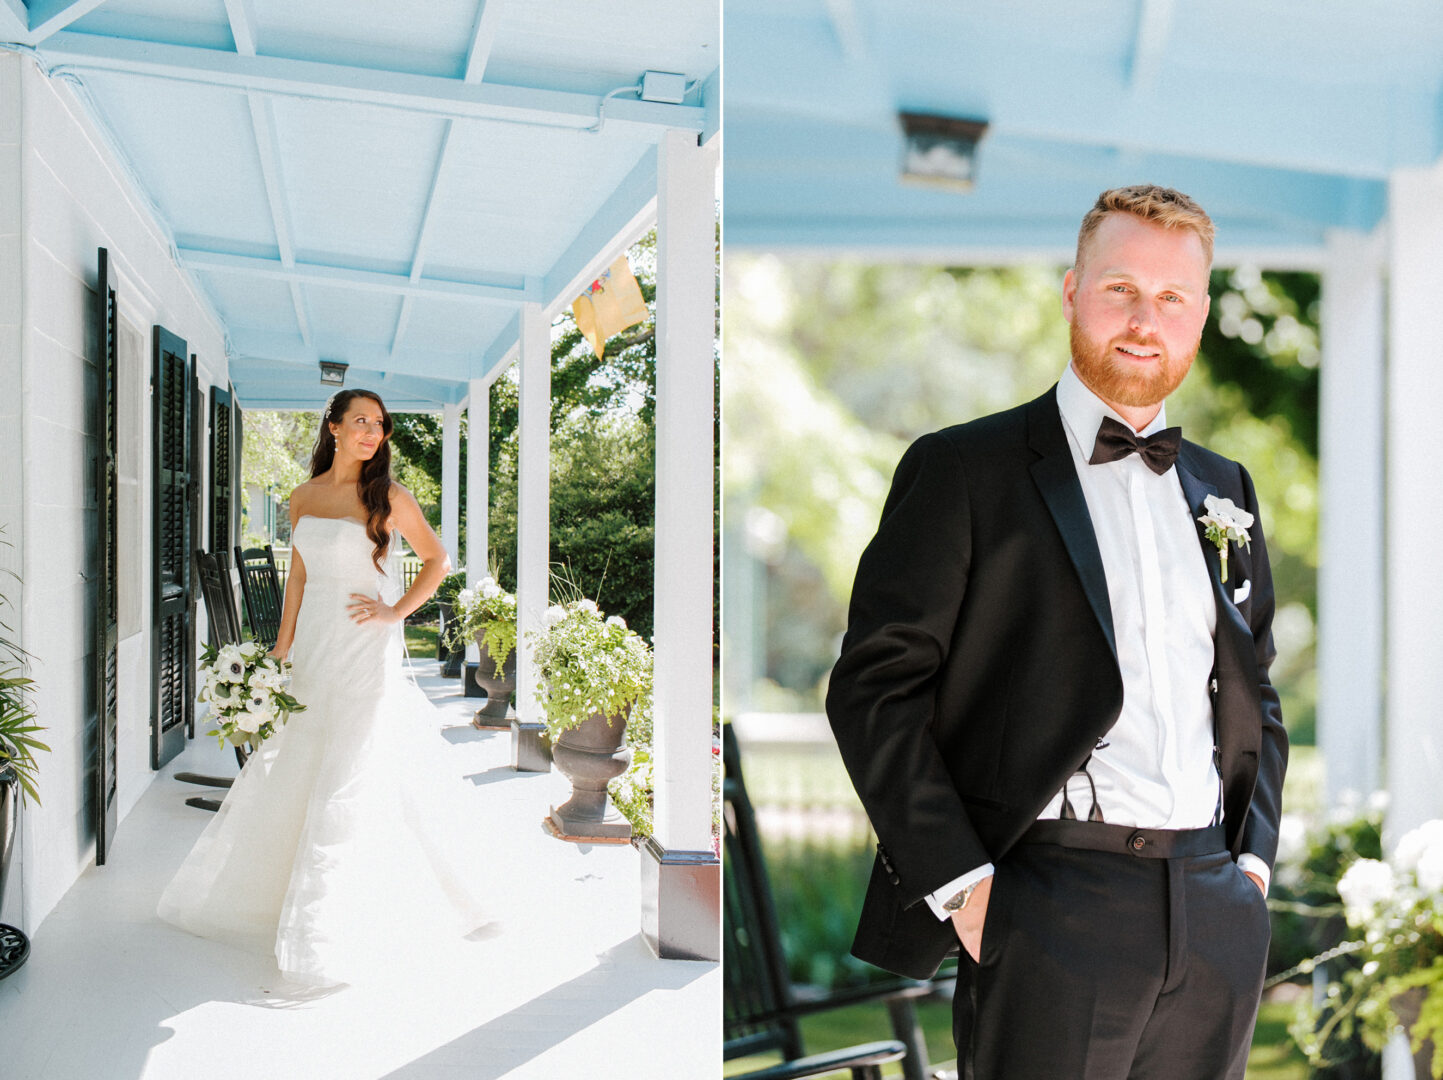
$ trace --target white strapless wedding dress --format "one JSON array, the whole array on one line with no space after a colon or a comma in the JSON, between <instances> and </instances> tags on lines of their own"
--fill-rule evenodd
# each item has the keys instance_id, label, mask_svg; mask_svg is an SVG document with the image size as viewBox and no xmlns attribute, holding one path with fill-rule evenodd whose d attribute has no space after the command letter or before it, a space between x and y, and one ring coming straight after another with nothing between
<instances>
[{"instance_id":1,"label":"white strapless wedding dress","mask_svg":"<svg viewBox=\"0 0 1443 1080\"><path fill-rule=\"evenodd\" d=\"M292 541L305 562L306 582L294 638L292 693L307 709L294 715L249 760L158 903L160 917L195 934L274 953L283 974L314 986L358 982L432 945L454 943L492 918L479 894L485 869L473 786L462 778L440 734L440 715L404 671L401 625L357 624L346 610L353 591L395 602L401 591L395 536L386 573L378 573L371 559L372 542L359 520L304 516L298 520Z\"/></svg>"}]
</instances>

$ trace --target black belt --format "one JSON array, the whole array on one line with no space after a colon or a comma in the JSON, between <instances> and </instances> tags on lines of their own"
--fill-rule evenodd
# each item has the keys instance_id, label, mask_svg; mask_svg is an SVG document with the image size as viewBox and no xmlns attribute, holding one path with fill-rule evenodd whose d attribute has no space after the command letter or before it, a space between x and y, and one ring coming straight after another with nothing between
<instances>
[{"instance_id":1,"label":"black belt","mask_svg":"<svg viewBox=\"0 0 1443 1080\"><path fill-rule=\"evenodd\" d=\"M1126 854L1147 858L1170 858L1202 855L1226 850L1225 828L1221 825L1189 830L1151 829L1091 821L1046 819L1035 822L1020 839L1018 843L1051 844L1074 848Z\"/></svg>"}]
</instances>

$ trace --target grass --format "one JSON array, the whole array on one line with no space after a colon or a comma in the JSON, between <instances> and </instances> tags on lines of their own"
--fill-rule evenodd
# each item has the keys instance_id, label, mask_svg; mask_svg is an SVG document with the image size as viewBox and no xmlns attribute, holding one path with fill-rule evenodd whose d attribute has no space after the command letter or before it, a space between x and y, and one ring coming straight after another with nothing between
<instances>
[{"instance_id":1,"label":"grass","mask_svg":"<svg viewBox=\"0 0 1443 1080\"><path fill-rule=\"evenodd\" d=\"M1261 1008L1246 1076L1248 1080L1308 1080L1306 1061L1286 1034L1293 1007L1290 1003L1265 1003ZM805 1051L813 1053L893 1038L885 1008L879 1004L864 1004L805 1017L801 1022ZM930 1060L934 1065L951 1061L956 1057L951 1032L951 1002L936 1001L923 1003L917 1010ZM731 1077L777 1062L777 1054L740 1058L725 1064L723 1076ZM883 1068L884 1077L901 1076L900 1064L896 1063ZM826 1075L841 1080L850 1074L844 1070Z\"/></svg>"},{"instance_id":2,"label":"grass","mask_svg":"<svg viewBox=\"0 0 1443 1080\"><path fill-rule=\"evenodd\" d=\"M411 625L407 624L404 629L406 647L409 655L414 658L434 658L436 654L438 631L437 626L426 624Z\"/></svg>"}]
</instances>

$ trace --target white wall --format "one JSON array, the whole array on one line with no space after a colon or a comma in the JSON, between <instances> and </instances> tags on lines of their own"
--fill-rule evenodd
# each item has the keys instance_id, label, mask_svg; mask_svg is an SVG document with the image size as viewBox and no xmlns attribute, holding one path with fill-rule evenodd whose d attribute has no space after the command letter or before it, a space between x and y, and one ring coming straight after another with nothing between
<instances>
[{"instance_id":1,"label":"white wall","mask_svg":"<svg viewBox=\"0 0 1443 1080\"><path fill-rule=\"evenodd\" d=\"M39 717L52 752L41 759L39 778L43 806L26 808L23 832L20 926L32 932L94 858L93 793L89 790L96 750L90 679L96 583L85 581L86 539L97 514L86 473L97 445L98 403L88 399L99 349L95 310L97 248L108 248L122 317L131 327L122 330L120 416L121 643L119 653L119 842L124 845L124 818L154 777L149 767L150 655L150 371L151 327L158 322L182 337L200 358L202 388L226 378L222 330L189 278L174 265L166 237L67 84L49 82L25 56L0 54L0 378L20 392L0 394L0 510L24 538L22 640L33 659ZM19 292L18 364L10 326ZM19 422L5 422L5 412L18 406ZM6 236L13 227L19 189L17 238Z\"/></svg>"}]
</instances>

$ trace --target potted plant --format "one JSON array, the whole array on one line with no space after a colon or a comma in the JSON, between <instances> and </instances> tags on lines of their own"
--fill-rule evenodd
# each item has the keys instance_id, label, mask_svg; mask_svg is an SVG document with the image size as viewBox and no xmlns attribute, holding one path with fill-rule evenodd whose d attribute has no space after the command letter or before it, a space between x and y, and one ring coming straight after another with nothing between
<instances>
[{"instance_id":1,"label":"potted plant","mask_svg":"<svg viewBox=\"0 0 1443 1080\"><path fill-rule=\"evenodd\" d=\"M651 648L616 615L605 619L594 601L581 599L547 609L545 630L533 641L539 678L537 690L556 765L572 782L572 796L559 807L553 807L547 823L563 839L628 841L632 832L631 824L609 803L607 783L627 770L631 752L624 746L628 713L640 700L646 708L651 693L652 659Z\"/></svg>"},{"instance_id":2,"label":"potted plant","mask_svg":"<svg viewBox=\"0 0 1443 1080\"><path fill-rule=\"evenodd\" d=\"M0 632L0 911L3 907L6 886L9 879L19 809L26 797L40 803L35 780L37 751L48 751L50 747L34 738L43 728L35 724L36 715L32 696L34 683L25 673L26 651ZM28 941L18 929L0 924L0 977L4 977L23 963L28 953ZM0 593L0 606L9 606L9 598ZM6 632L10 627L0 624Z\"/></svg>"},{"instance_id":3,"label":"potted plant","mask_svg":"<svg viewBox=\"0 0 1443 1080\"><path fill-rule=\"evenodd\" d=\"M517 613L516 597L502 588L493 576L487 575L472 589L461 589L453 605L455 616L448 629L449 648L464 650L467 641L474 639L480 655L474 680L486 695L486 702L476 713L473 723L477 727L494 726L484 721L500 719L504 723L511 695L515 689L517 661L516 655Z\"/></svg>"},{"instance_id":4,"label":"potted plant","mask_svg":"<svg viewBox=\"0 0 1443 1080\"><path fill-rule=\"evenodd\" d=\"M1312 1057L1326 1042L1331 1028L1356 1028L1366 1044L1379 1052L1400 1026L1408 1032L1418 1078L1443 1079L1443 1055L1433 1050L1443 1030L1443 819L1427 822L1401 837L1390 859L1361 858L1354 862L1337 883L1347 921L1355 936L1350 951L1363 962L1329 985L1324 1005L1330 1015L1307 1049Z\"/></svg>"},{"instance_id":5,"label":"potted plant","mask_svg":"<svg viewBox=\"0 0 1443 1080\"><path fill-rule=\"evenodd\" d=\"M450 678L459 677L464 663L464 646L458 650L448 644L449 630L456 618L454 605L458 595L465 585L465 572L456 572L445 577L438 586L432 598L436 604L439 614L439 629L437 643L437 659L443 661L442 676Z\"/></svg>"}]
</instances>

